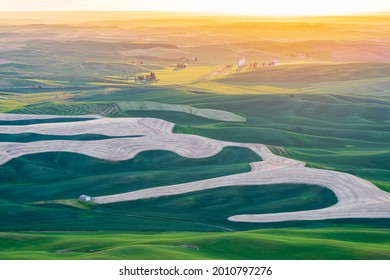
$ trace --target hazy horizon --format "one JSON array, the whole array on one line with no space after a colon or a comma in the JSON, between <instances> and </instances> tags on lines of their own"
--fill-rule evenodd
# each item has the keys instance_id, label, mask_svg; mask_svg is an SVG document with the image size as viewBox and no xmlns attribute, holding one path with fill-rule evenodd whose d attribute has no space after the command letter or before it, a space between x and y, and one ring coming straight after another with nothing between
<instances>
[{"instance_id":1,"label":"hazy horizon","mask_svg":"<svg viewBox=\"0 0 390 280\"><path fill-rule=\"evenodd\" d=\"M253 17L286 18L327 17L338 17L371 16L390 16L390 11L380 12L366 12L356 13L334 14L312 15L275 15L247 14L215 12L188 11L173 11L141 10L87 10L27 10L23 11L10 10L6 11L0 11L0 14L40 14L81 13L99 13L115 14L113 13L121 14L159 14L164 15L181 14L196 15L203 16L201 15L212 16L233 16L242 17L240 16Z\"/></svg>"},{"instance_id":2,"label":"hazy horizon","mask_svg":"<svg viewBox=\"0 0 390 280\"><path fill-rule=\"evenodd\" d=\"M147 0L140 2L129 0L114 0L110 1L100 0L64 0L60 1L56 0L42 0L38 1L22 0L15 0L11 2L0 4L0 9L4 12L66 12L70 11L99 12L156 12L181 13L238 15L283 17L288 16L334 16L386 13L390 12L390 1L374 0L369 2L361 0L354 1L353 5L335 0L330 0L326 2L320 1L298 0L293 1L281 0L275 0L271 2L248 0L243 0L239 2L232 0L226 0L222 3L200 0L195 3L191 1L181 0Z\"/></svg>"}]
</instances>

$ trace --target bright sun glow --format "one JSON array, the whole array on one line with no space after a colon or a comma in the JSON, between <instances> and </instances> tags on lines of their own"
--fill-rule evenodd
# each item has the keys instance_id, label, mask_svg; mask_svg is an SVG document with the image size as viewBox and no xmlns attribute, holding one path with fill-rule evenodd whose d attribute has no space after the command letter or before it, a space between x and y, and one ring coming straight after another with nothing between
<instances>
[{"instance_id":1,"label":"bright sun glow","mask_svg":"<svg viewBox=\"0 0 390 280\"><path fill-rule=\"evenodd\" d=\"M175 11L198 12L216 13L239 14L258 15L281 16L320 15L330 15L351 14L381 12L390 12L390 0L355 0L351 1L329 0L241 0L140 0L39 0L13 0L11 1L1 1L0 6L0 11L53 11L66 10L135 11Z\"/></svg>"}]
</instances>

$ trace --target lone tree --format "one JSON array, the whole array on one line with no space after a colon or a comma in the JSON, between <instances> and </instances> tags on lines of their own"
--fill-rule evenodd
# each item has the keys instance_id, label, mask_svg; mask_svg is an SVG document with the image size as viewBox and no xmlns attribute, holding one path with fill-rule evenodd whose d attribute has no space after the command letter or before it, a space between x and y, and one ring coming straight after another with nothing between
<instances>
[{"instance_id":1,"label":"lone tree","mask_svg":"<svg viewBox=\"0 0 390 280\"><path fill-rule=\"evenodd\" d=\"M150 76L150 81L156 81L157 80L156 76L154 72L151 72L149 76Z\"/></svg>"}]
</instances>

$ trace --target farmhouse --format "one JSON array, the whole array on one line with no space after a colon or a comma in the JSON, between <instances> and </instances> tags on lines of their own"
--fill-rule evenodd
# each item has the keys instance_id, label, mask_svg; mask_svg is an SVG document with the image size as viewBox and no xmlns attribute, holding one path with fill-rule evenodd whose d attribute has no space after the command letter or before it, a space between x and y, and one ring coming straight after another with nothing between
<instances>
[{"instance_id":1,"label":"farmhouse","mask_svg":"<svg viewBox=\"0 0 390 280\"><path fill-rule=\"evenodd\" d=\"M242 56L238 63L238 67L244 67L246 65L246 61L244 56Z\"/></svg>"},{"instance_id":2,"label":"farmhouse","mask_svg":"<svg viewBox=\"0 0 390 280\"><path fill-rule=\"evenodd\" d=\"M79 201L84 203L89 202L93 199L89 196L82 194L81 196L80 194Z\"/></svg>"}]
</instances>

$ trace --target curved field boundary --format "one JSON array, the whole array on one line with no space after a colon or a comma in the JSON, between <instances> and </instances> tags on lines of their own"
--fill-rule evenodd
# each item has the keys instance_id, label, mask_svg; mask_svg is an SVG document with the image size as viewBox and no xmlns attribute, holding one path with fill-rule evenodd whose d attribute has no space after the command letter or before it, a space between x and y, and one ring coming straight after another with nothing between
<instances>
[{"instance_id":1,"label":"curved field boundary","mask_svg":"<svg viewBox=\"0 0 390 280\"><path fill-rule=\"evenodd\" d=\"M381 190L369 182L360 178L346 173L304 167L306 163L274 155L265 145L260 144L225 142L194 135L180 134L171 134L174 124L157 119L104 119L80 122L86 125L75 125L67 127L67 135L78 133L91 129L91 125L105 123L97 130L101 132L119 135L127 135L132 129L145 131L144 137L132 138L124 138L90 141L70 141L64 140L42 141L23 143L0 143L0 165L12 159L23 155L55 151L61 151L79 153L98 158L115 161L133 158L140 152L154 150L166 150L174 152L181 156L191 158L203 158L217 155L224 147L233 146L243 147L254 150L264 161L251 163L252 170L250 172L181 184L152 188L136 191L92 198L95 203L103 204L152 198L181 194L210 189L232 186L240 186L280 184L300 184L317 185L328 188L335 193L338 201L335 205L322 209L294 212L266 214L250 214L233 216L228 219L237 222L275 222L297 220L318 220L344 218L390 218L390 194ZM27 132L33 126L39 126L47 133L64 133L64 128L58 130L50 124L18 126L22 132ZM17 128L8 126L9 134ZM115 123L119 126L109 128Z\"/></svg>"},{"instance_id":2,"label":"curved field boundary","mask_svg":"<svg viewBox=\"0 0 390 280\"><path fill-rule=\"evenodd\" d=\"M65 119L69 118L74 119L78 118L82 119L86 118L90 119L94 119L103 118L99 115L45 115L25 114L16 114L0 113L0 121L9 121L28 120L32 120L37 119L35 120L46 119L61 119L61 118Z\"/></svg>"},{"instance_id":3,"label":"curved field boundary","mask_svg":"<svg viewBox=\"0 0 390 280\"><path fill-rule=\"evenodd\" d=\"M78 116L80 118L103 118L102 116L118 115L119 114L123 115L123 112L130 111L158 111L179 112L218 121L231 122L245 122L246 118L228 111L220 110L216 109L198 108L187 105L177 104L171 104L148 101L127 102L123 101L119 101L102 104L97 103L63 104L56 104L44 105L37 107L27 107L22 109L22 112L27 112L32 114L0 114L0 120L40 119L55 118L49 113L62 112L70 112L74 115L54 116L56 117L67 118L73 118ZM47 112L49 115L39 115L39 112ZM89 113L98 113L99 115L94 114L90 115Z\"/></svg>"},{"instance_id":4,"label":"curved field boundary","mask_svg":"<svg viewBox=\"0 0 390 280\"><path fill-rule=\"evenodd\" d=\"M189 114L205 118L210 119L228 122L245 122L246 118L227 111L220 110L214 109L201 109L186 105L170 104L160 103L148 101L143 101L141 102L116 102L117 106L123 111L139 111L137 110L148 111L152 110L155 111L169 111L180 112Z\"/></svg>"},{"instance_id":5,"label":"curved field boundary","mask_svg":"<svg viewBox=\"0 0 390 280\"><path fill-rule=\"evenodd\" d=\"M345 173L304 167L304 163L273 155L268 148L260 144L242 144L223 142L228 146L238 146L250 148L261 156L264 161L251 164L252 168L251 172L227 176L188 183L161 187L107 196L95 197L93 202L103 204L152 198L181 194L210 189L232 186L253 186L277 184L304 184L321 186L329 189L335 193L338 201L335 205L326 208L315 210L268 214L256 214L240 215L229 217L229 221L258 223L267 222L276 222L298 220L319 220L343 218L390 218L390 194L381 190L369 182L355 176Z\"/></svg>"},{"instance_id":6,"label":"curved field boundary","mask_svg":"<svg viewBox=\"0 0 390 280\"><path fill-rule=\"evenodd\" d=\"M164 150L173 152L183 157L192 158L205 158L216 155L223 149L224 145L216 141L210 142L205 138L197 136L187 135L180 135L180 137L176 137L176 134L163 135L155 135L133 138L119 138L100 140L86 141L64 140L58 140L40 141L24 143L14 142L0 142L0 165L5 163L13 159L24 155L48 152L69 152L82 154L96 158L114 161L119 161L131 159L143 151Z\"/></svg>"},{"instance_id":7,"label":"curved field boundary","mask_svg":"<svg viewBox=\"0 0 390 280\"><path fill-rule=\"evenodd\" d=\"M10 125L0 126L0 132L4 134L31 133L50 135L69 135L92 134L96 134L110 136L125 136L144 135L157 134L172 133L172 129L174 128L174 124L163 120L152 118L98 118L100 119L74 122L54 123L34 124L21 126L21 125L14 126Z\"/></svg>"}]
</instances>

